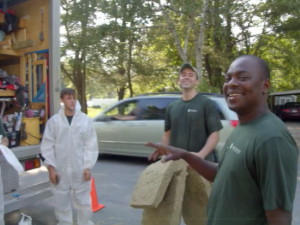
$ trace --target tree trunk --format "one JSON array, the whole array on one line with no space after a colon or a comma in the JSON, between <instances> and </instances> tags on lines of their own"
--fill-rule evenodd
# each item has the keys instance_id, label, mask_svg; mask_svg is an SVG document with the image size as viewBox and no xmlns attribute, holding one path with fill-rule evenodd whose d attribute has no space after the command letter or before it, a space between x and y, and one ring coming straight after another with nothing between
<instances>
[{"instance_id":1,"label":"tree trunk","mask_svg":"<svg viewBox=\"0 0 300 225\"><path fill-rule=\"evenodd\" d=\"M213 77L212 73L212 69L210 63L210 59L209 54L205 54L204 58L205 62L204 60L205 64L205 69L207 73L208 77L208 81L211 86L212 84L212 75Z\"/></svg>"},{"instance_id":2,"label":"tree trunk","mask_svg":"<svg viewBox=\"0 0 300 225\"><path fill-rule=\"evenodd\" d=\"M208 10L209 0L204 0L203 4L203 8L201 20L200 31L198 36L198 40L196 42L196 52L195 50L196 56L196 67L198 71L199 80L202 81L202 57L203 47L205 35L205 31L207 19L207 14Z\"/></svg>"},{"instance_id":3,"label":"tree trunk","mask_svg":"<svg viewBox=\"0 0 300 225\"><path fill-rule=\"evenodd\" d=\"M131 72L132 56L133 39L132 41L133 37L130 40L129 45L129 54L128 52L129 56L127 70L127 72L128 86L130 93L130 97L133 97L133 90L131 76Z\"/></svg>"},{"instance_id":4,"label":"tree trunk","mask_svg":"<svg viewBox=\"0 0 300 225\"><path fill-rule=\"evenodd\" d=\"M124 99L125 93L126 88L124 87L122 87L117 90L118 98L119 101L123 99Z\"/></svg>"},{"instance_id":5,"label":"tree trunk","mask_svg":"<svg viewBox=\"0 0 300 225\"><path fill-rule=\"evenodd\" d=\"M181 42L174 25L171 20L169 16L167 9L166 8L163 12L163 14L165 17L167 21L167 23L172 34L174 38L175 45L177 49L178 53L180 56L183 62L189 62L189 60L187 56L181 46Z\"/></svg>"}]
</instances>

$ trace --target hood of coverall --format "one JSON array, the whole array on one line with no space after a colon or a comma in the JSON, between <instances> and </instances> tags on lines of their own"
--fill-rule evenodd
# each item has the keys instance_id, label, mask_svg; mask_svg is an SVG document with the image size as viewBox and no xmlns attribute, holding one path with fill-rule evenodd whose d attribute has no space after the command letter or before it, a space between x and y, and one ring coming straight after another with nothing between
<instances>
[{"instance_id":1,"label":"hood of coverall","mask_svg":"<svg viewBox=\"0 0 300 225\"><path fill-rule=\"evenodd\" d=\"M79 101L77 99L76 101L75 110L75 114L81 111L81 105ZM61 107L60 112L64 114L64 107L65 107L63 103L61 103Z\"/></svg>"}]
</instances>

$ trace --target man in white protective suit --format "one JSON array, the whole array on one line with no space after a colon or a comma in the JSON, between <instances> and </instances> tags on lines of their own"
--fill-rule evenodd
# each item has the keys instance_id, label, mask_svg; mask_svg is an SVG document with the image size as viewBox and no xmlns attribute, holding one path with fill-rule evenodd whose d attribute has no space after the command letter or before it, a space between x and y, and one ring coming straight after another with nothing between
<instances>
[{"instance_id":1,"label":"man in white protective suit","mask_svg":"<svg viewBox=\"0 0 300 225\"><path fill-rule=\"evenodd\" d=\"M4 220L4 203L3 188L1 172L1 166L0 168L0 225L5 225ZM9 143L9 141L2 122L0 120L0 135L2 135L2 140L0 140L2 145L8 147ZM1 154L1 149L0 151L0 156Z\"/></svg>"},{"instance_id":2,"label":"man in white protective suit","mask_svg":"<svg viewBox=\"0 0 300 225\"><path fill-rule=\"evenodd\" d=\"M73 219L70 194L73 192L73 200L74 206L78 213L77 220L77 225L93 225L93 222L90 221L92 214L90 192L91 186L90 182L91 178L91 170L97 161L98 155L98 145L96 133L91 119L85 114L80 111L81 107L79 103L76 99L76 94L73 89L68 88L61 90L61 101L63 104L62 109L48 120L43 136L41 146L41 152L49 172L49 178L51 182L51 188L55 201L55 214L58 221L58 225L73 225Z\"/></svg>"}]
</instances>

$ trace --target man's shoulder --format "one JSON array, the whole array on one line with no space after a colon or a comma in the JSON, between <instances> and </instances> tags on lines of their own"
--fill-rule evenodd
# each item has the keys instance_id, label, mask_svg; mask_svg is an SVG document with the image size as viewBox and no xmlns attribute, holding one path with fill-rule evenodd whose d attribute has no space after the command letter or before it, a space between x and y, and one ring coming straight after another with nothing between
<instances>
[{"instance_id":1,"label":"man's shoulder","mask_svg":"<svg viewBox=\"0 0 300 225\"><path fill-rule=\"evenodd\" d=\"M182 100L183 99L179 98L175 100L168 105L169 109L171 107L175 107L181 104L179 103L182 103Z\"/></svg>"},{"instance_id":2,"label":"man's shoulder","mask_svg":"<svg viewBox=\"0 0 300 225\"><path fill-rule=\"evenodd\" d=\"M293 141L293 139L289 131L284 123L277 116L270 112L263 117L265 118L263 118L256 123L255 123L254 127L256 131L256 139L262 144L266 142L266 141L270 141L277 138L288 141Z\"/></svg>"},{"instance_id":3,"label":"man's shoulder","mask_svg":"<svg viewBox=\"0 0 300 225\"><path fill-rule=\"evenodd\" d=\"M211 98L201 94L198 94L197 97L198 101L200 101L204 104L213 104L214 102Z\"/></svg>"},{"instance_id":4,"label":"man's shoulder","mask_svg":"<svg viewBox=\"0 0 300 225\"><path fill-rule=\"evenodd\" d=\"M56 121L59 117L60 116L59 113L57 113L53 115L48 119L47 123L52 123Z\"/></svg>"},{"instance_id":5,"label":"man's shoulder","mask_svg":"<svg viewBox=\"0 0 300 225\"><path fill-rule=\"evenodd\" d=\"M81 118L82 119L88 121L90 120L90 118L87 114L80 111L79 114L79 115Z\"/></svg>"}]
</instances>

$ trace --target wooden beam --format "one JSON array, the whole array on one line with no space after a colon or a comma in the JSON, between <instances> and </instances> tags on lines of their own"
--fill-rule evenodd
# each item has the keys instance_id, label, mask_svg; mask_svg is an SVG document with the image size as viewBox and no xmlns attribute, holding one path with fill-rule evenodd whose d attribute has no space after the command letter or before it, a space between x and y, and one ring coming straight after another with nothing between
<instances>
[{"instance_id":1,"label":"wooden beam","mask_svg":"<svg viewBox=\"0 0 300 225\"><path fill-rule=\"evenodd\" d=\"M32 62L32 64L33 66L38 65L42 65L47 63L47 60L45 59L41 59L43 60L37 60Z\"/></svg>"},{"instance_id":2,"label":"wooden beam","mask_svg":"<svg viewBox=\"0 0 300 225\"><path fill-rule=\"evenodd\" d=\"M0 42L0 46L11 45L11 40L4 40Z\"/></svg>"},{"instance_id":3,"label":"wooden beam","mask_svg":"<svg viewBox=\"0 0 300 225\"><path fill-rule=\"evenodd\" d=\"M12 50L0 49L0 55L4 55L15 56L23 56L23 54L19 52Z\"/></svg>"},{"instance_id":4,"label":"wooden beam","mask_svg":"<svg viewBox=\"0 0 300 225\"><path fill-rule=\"evenodd\" d=\"M5 89L7 90L0 90L0 96L3 97L10 96L10 97L15 95L15 91L10 89Z\"/></svg>"},{"instance_id":5,"label":"wooden beam","mask_svg":"<svg viewBox=\"0 0 300 225\"><path fill-rule=\"evenodd\" d=\"M19 49L21 49L29 47L34 47L35 45L35 40L27 40L25 41L24 41L13 43L12 47L14 50Z\"/></svg>"},{"instance_id":6,"label":"wooden beam","mask_svg":"<svg viewBox=\"0 0 300 225\"><path fill-rule=\"evenodd\" d=\"M37 94L37 66L35 65L33 65L33 63L37 61L37 55L36 53L32 53L32 62L33 67L32 71L33 81L33 94L32 99L34 99Z\"/></svg>"},{"instance_id":7,"label":"wooden beam","mask_svg":"<svg viewBox=\"0 0 300 225\"><path fill-rule=\"evenodd\" d=\"M0 14L0 24L5 24L5 15L4 14Z\"/></svg>"},{"instance_id":8,"label":"wooden beam","mask_svg":"<svg viewBox=\"0 0 300 225\"><path fill-rule=\"evenodd\" d=\"M27 60L28 76L28 93L29 101L32 102L32 59L31 54L27 54L26 56Z\"/></svg>"},{"instance_id":9,"label":"wooden beam","mask_svg":"<svg viewBox=\"0 0 300 225\"><path fill-rule=\"evenodd\" d=\"M26 28L27 23L27 19L25 19L21 18L19 22L19 26L17 27L22 28Z\"/></svg>"},{"instance_id":10,"label":"wooden beam","mask_svg":"<svg viewBox=\"0 0 300 225\"><path fill-rule=\"evenodd\" d=\"M21 84L25 86L26 84L26 58L27 57L24 56L20 57L20 80Z\"/></svg>"}]
</instances>

